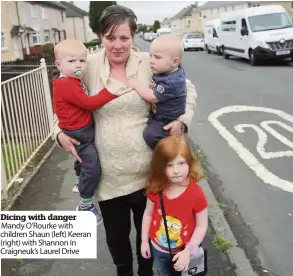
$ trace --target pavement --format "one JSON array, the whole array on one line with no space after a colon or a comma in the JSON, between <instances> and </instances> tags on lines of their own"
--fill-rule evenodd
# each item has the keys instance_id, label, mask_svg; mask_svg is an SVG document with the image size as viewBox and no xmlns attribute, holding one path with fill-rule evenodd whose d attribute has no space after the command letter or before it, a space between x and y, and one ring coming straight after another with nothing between
<instances>
[{"instance_id":1,"label":"pavement","mask_svg":"<svg viewBox=\"0 0 293 276\"><path fill-rule=\"evenodd\" d=\"M74 159L61 149L56 146L51 154L43 165L27 185L18 201L18 204L14 205L11 210L25 211L30 210L62 210L67 211L74 210L79 200L78 195L71 192L75 178L72 166ZM70 260L66 259L52 260L45 259L41 260L28 259L22 260L1 260L1 276L20 276L24 275L35 276L79 276L83 275L94 276L100 275L107 276L115 276L115 270L106 243L105 231L102 223L98 228L98 242L97 246L98 252L97 260ZM208 275L213 276L236 276L233 268L226 253L219 252L213 245L214 230L210 226L204 242L204 246L208 251L208 263L209 271ZM131 233L131 240L134 249L135 234L133 230Z\"/></svg>"},{"instance_id":2,"label":"pavement","mask_svg":"<svg viewBox=\"0 0 293 276\"><path fill-rule=\"evenodd\" d=\"M226 218L240 247L243 248L257 275L288 276L293 276L293 264L292 260L293 242L292 236L293 222L293 115L292 109L293 75L293 63L285 62L271 63L255 67L250 66L248 61L233 57L225 61L222 56L199 51L186 51L183 58L183 66L187 76L196 87L198 95L197 106L189 135L201 152L206 164L208 179L208 183L216 197L217 201L222 203L226 206L224 212ZM148 51L150 43L137 38L136 45L143 51Z\"/></svg>"}]
</instances>

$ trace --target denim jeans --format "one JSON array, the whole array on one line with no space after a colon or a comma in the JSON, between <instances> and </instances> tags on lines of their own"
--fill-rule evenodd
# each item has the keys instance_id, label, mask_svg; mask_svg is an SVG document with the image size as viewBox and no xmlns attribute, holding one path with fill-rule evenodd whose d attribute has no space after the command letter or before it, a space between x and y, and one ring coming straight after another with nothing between
<instances>
[{"instance_id":1,"label":"denim jeans","mask_svg":"<svg viewBox=\"0 0 293 276\"><path fill-rule=\"evenodd\" d=\"M181 275L181 272L178 272L173 269L172 268L173 264L169 253L162 252L158 250L152 245L152 255L154 259L157 270L157 272L158 276L170 276Z\"/></svg>"}]
</instances>

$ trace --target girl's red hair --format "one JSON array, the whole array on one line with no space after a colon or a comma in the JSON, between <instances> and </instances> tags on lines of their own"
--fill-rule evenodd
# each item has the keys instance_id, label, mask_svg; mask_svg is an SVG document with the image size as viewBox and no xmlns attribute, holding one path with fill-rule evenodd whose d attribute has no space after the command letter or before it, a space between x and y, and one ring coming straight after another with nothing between
<instances>
[{"instance_id":1,"label":"girl's red hair","mask_svg":"<svg viewBox=\"0 0 293 276\"><path fill-rule=\"evenodd\" d=\"M183 135L178 136L169 136L159 141L153 153L152 158L151 165L148 177L148 181L147 192L152 194L156 194L165 189L169 185L169 180L165 172L168 163L172 161L180 154L185 159L189 166L189 172L188 176L196 181L200 179L201 172L201 168L198 161L193 154L191 149L187 141Z\"/></svg>"}]
</instances>

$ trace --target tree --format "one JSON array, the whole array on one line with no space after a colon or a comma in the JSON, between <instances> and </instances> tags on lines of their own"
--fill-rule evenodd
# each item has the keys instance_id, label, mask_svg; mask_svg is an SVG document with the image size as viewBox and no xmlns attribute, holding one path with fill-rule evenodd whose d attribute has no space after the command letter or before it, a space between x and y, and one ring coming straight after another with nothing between
<instances>
[{"instance_id":1,"label":"tree","mask_svg":"<svg viewBox=\"0 0 293 276\"><path fill-rule=\"evenodd\" d=\"M89 24L92 31L98 35L100 34L100 28L99 23L101 15L105 8L109 6L116 5L116 1L90 1L89 12Z\"/></svg>"},{"instance_id":2,"label":"tree","mask_svg":"<svg viewBox=\"0 0 293 276\"><path fill-rule=\"evenodd\" d=\"M160 22L157 20L155 20L153 26L152 27L152 31L156 33L157 29L160 29Z\"/></svg>"},{"instance_id":3,"label":"tree","mask_svg":"<svg viewBox=\"0 0 293 276\"><path fill-rule=\"evenodd\" d=\"M143 32L143 33L147 32L147 26L146 25L142 25L138 28L138 32Z\"/></svg>"}]
</instances>

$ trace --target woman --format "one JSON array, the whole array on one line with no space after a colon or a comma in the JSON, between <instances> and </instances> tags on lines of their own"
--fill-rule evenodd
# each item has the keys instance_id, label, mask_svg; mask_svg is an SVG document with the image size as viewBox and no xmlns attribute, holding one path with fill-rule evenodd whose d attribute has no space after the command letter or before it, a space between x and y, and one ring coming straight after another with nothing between
<instances>
[{"instance_id":1,"label":"woman","mask_svg":"<svg viewBox=\"0 0 293 276\"><path fill-rule=\"evenodd\" d=\"M140 251L142 218L146 204L146 198L144 194L144 189L146 185L146 177L151 158L151 151L143 139L143 133L149 113L150 107L135 91L125 85L128 78L135 78L145 85L149 85L152 77L149 65L148 57L131 47L136 31L136 16L131 9L116 5L105 9L100 19L100 35L104 48L99 52L89 56L84 80L92 96L105 87L118 97L103 107L93 112L96 134L95 143L99 152L102 171L102 177L97 194L104 223L108 246L119 276L133 275L133 258L129 236L131 227L131 210L133 214L133 219L137 233L136 244L138 263L138 276L152 276L152 260L142 258ZM196 93L193 85L187 80L187 100L186 113L177 120L166 126L171 135L179 134L190 124L195 108ZM78 142L61 132L56 123L55 128L55 134L61 146L78 159L74 146Z\"/></svg>"}]
</instances>

